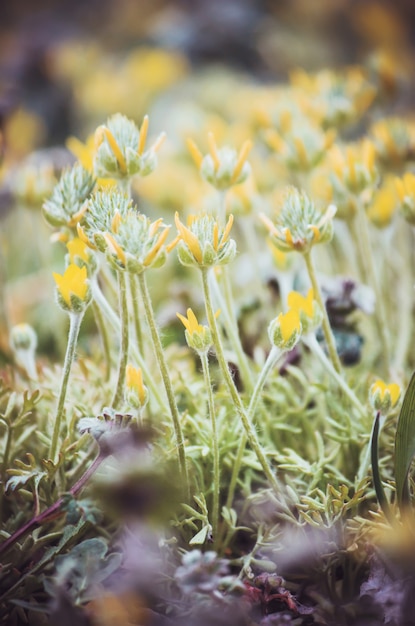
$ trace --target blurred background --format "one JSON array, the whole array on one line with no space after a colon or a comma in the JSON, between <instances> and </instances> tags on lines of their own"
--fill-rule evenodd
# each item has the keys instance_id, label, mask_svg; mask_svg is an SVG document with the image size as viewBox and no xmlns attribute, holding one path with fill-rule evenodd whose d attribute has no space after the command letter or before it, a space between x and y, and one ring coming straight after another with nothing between
<instances>
[{"instance_id":1,"label":"blurred background","mask_svg":"<svg viewBox=\"0 0 415 626\"><path fill-rule=\"evenodd\" d=\"M292 68L301 67L308 71L368 61L398 64L402 71L412 69L415 40L415 3L411 0L385 1L363 0L192 0L22 0L0 3L0 123L4 138L4 147L19 157L36 147L63 143L70 134L89 131L106 116L119 110L139 118L159 94L193 72L219 65L260 81L268 82L285 79Z\"/></svg>"}]
</instances>

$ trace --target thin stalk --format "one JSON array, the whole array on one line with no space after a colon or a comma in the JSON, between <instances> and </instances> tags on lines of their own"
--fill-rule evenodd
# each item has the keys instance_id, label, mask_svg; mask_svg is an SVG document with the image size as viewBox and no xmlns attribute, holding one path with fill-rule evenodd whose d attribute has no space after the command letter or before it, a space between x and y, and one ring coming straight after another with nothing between
<instances>
[{"instance_id":1,"label":"thin stalk","mask_svg":"<svg viewBox=\"0 0 415 626\"><path fill-rule=\"evenodd\" d=\"M4 553L20 539L36 528L49 521L63 514L60 508L63 502L63 498L61 497L49 507L39 514L33 517L4 541L0 546L0 555ZM74 496L78 494L105 458L104 454L100 453L94 460L85 472L69 491L70 494Z\"/></svg>"},{"instance_id":2,"label":"thin stalk","mask_svg":"<svg viewBox=\"0 0 415 626\"><path fill-rule=\"evenodd\" d=\"M224 378L233 402L241 420L246 433L249 444L253 449L264 472L269 482L276 493L281 494L281 489L276 477L272 471L255 431L248 417L229 370L224 354L223 349L218 330L212 304L209 282L208 272L208 268L201 268L206 310L207 317L212 335L212 339L220 369Z\"/></svg>"},{"instance_id":3,"label":"thin stalk","mask_svg":"<svg viewBox=\"0 0 415 626\"><path fill-rule=\"evenodd\" d=\"M93 305L93 311L95 319L96 324L101 338L103 351L105 359L105 380L108 381L110 376L111 366L111 355L110 344L109 340L108 331L103 318L102 312L98 304L94 300Z\"/></svg>"},{"instance_id":4,"label":"thin stalk","mask_svg":"<svg viewBox=\"0 0 415 626\"><path fill-rule=\"evenodd\" d=\"M150 296L144 271L138 277L141 294L145 310L147 323L149 328L156 356L166 392L174 429L179 460L179 464L181 475L184 485L184 489L188 499L190 494L185 452L184 440L180 421L180 417L169 373L156 323Z\"/></svg>"},{"instance_id":5,"label":"thin stalk","mask_svg":"<svg viewBox=\"0 0 415 626\"><path fill-rule=\"evenodd\" d=\"M119 303L121 322L120 348L118 370L118 375L117 382L112 403L112 408L118 408L123 398L126 368L128 360L129 337L128 310L127 300L126 277L123 271L118 271L119 295Z\"/></svg>"},{"instance_id":6,"label":"thin stalk","mask_svg":"<svg viewBox=\"0 0 415 626\"><path fill-rule=\"evenodd\" d=\"M321 309L323 315L322 326L325 339L331 360L336 371L339 375L341 372L341 365L339 357L337 353L336 345L334 336L332 332L330 323L325 305L316 275L315 269L310 250L310 251L303 253L307 269L313 290L315 299L318 303Z\"/></svg>"},{"instance_id":7,"label":"thin stalk","mask_svg":"<svg viewBox=\"0 0 415 626\"><path fill-rule=\"evenodd\" d=\"M253 390L252 375L249 366L247 357L243 349L240 339L239 333L237 329L237 322L235 317L229 313L228 304L223 297L217 281L216 276L212 274L211 277L212 286L216 297L221 308L221 312L223 316L225 329L234 351L236 355L237 363L239 367L242 380L245 389L249 392ZM222 277L226 280L226 273Z\"/></svg>"},{"instance_id":8,"label":"thin stalk","mask_svg":"<svg viewBox=\"0 0 415 626\"><path fill-rule=\"evenodd\" d=\"M137 344L140 354L144 355L143 348L144 346L143 341L143 337L141 325L139 305L137 289L137 280L135 275L131 274L129 276L130 291L133 309L134 324Z\"/></svg>"},{"instance_id":9,"label":"thin stalk","mask_svg":"<svg viewBox=\"0 0 415 626\"><path fill-rule=\"evenodd\" d=\"M302 338L305 344L320 361L325 368L335 381L354 407L358 410L361 417L366 417L367 412L363 406L342 376L337 372L332 363L327 357L317 340L314 334L309 334Z\"/></svg>"},{"instance_id":10,"label":"thin stalk","mask_svg":"<svg viewBox=\"0 0 415 626\"><path fill-rule=\"evenodd\" d=\"M353 242L355 246L359 277L362 282L366 284L369 279L369 271L367 265L367 261L366 257L364 253L364 247L361 238L361 233L358 224L358 219L357 214L354 214L347 222L350 232L352 236Z\"/></svg>"},{"instance_id":11,"label":"thin stalk","mask_svg":"<svg viewBox=\"0 0 415 626\"><path fill-rule=\"evenodd\" d=\"M142 370L149 388L158 405L163 411L168 412L168 408L165 402L162 398L159 392L158 387L145 361L135 345L130 346L132 355L137 361ZM121 325L119 318L109 303L96 281L92 281L91 286L93 297L104 314L106 318L110 323L115 331L119 333Z\"/></svg>"},{"instance_id":12,"label":"thin stalk","mask_svg":"<svg viewBox=\"0 0 415 626\"><path fill-rule=\"evenodd\" d=\"M357 217L360 235L360 241L363 248L362 253L367 262L368 277L375 294L376 300L375 314L379 333L382 345L382 351L385 364L388 371L391 366L391 359L387 319L384 303L381 290L375 268L374 258L373 256L367 219L362 201L356 200L358 208Z\"/></svg>"},{"instance_id":13,"label":"thin stalk","mask_svg":"<svg viewBox=\"0 0 415 626\"><path fill-rule=\"evenodd\" d=\"M394 522L394 517L384 491L380 474L379 463L379 436L381 428L381 413L378 411L374 420L370 444L371 454L372 476L376 494L379 504L388 521L392 523Z\"/></svg>"},{"instance_id":14,"label":"thin stalk","mask_svg":"<svg viewBox=\"0 0 415 626\"><path fill-rule=\"evenodd\" d=\"M58 398L58 402L54 424L52 439L48 457L54 462L56 461L59 433L60 435L61 424L64 411L64 407L70 373L75 354L76 345L83 316L83 313L78 313L70 312L69 317L70 323L68 340L60 389Z\"/></svg>"},{"instance_id":15,"label":"thin stalk","mask_svg":"<svg viewBox=\"0 0 415 626\"><path fill-rule=\"evenodd\" d=\"M206 351L199 354L201 361L203 374L208 400L208 409L211 423L212 433L213 463L213 492L212 515L212 529L214 542L216 543L218 536L219 512L220 484L220 466L219 447L215 408L209 369L208 358Z\"/></svg>"},{"instance_id":16,"label":"thin stalk","mask_svg":"<svg viewBox=\"0 0 415 626\"><path fill-rule=\"evenodd\" d=\"M223 311L226 331L228 335L236 355L241 374L242 381L247 390L251 391L253 387L252 381L252 377L247 358L242 346L238 329L238 323L234 307L234 302L228 266L222 266L221 271L223 294L223 298L217 282L216 276L213 276L213 280L217 283L217 292ZM220 228L224 228L226 223L226 191L218 191L219 199L218 221Z\"/></svg>"},{"instance_id":17,"label":"thin stalk","mask_svg":"<svg viewBox=\"0 0 415 626\"><path fill-rule=\"evenodd\" d=\"M259 375L253 392L251 398L247 412L248 418L252 423L256 410L264 386L269 374L282 354L283 353L274 346L273 346ZM229 485L228 494L226 502L226 507L231 508L233 502L235 490L242 463L244 451L248 440L246 432L244 432L241 437L236 456Z\"/></svg>"},{"instance_id":18,"label":"thin stalk","mask_svg":"<svg viewBox=\"0 0 415 626\"><path fill-rule=\"evenodd\" d=\"M393 362L393 369L399 376L404 368L407 361L408 352L411 347L412 325L413 287L412 264L411 253L413 240L413 229L406 229L409 231L399 233L402 237L406 244L403 248L403 252L402 257L398 256L396 266L397 276L399 276L398 286L399 292L398 303L399 301L399 311L397 329L397 335L394 344L395 352Z\"/></svg>"}]
</instances>

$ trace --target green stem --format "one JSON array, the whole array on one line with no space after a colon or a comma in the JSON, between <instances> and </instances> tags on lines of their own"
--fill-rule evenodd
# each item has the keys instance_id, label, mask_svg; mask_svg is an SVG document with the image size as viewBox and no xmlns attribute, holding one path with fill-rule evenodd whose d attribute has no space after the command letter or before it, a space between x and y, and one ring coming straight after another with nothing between
<instances>
[{"instance_id":1,"label":"green stem","mask_svg":"<svg viewBox=\"0 0 415 626\"><path fill-rule=\"evenodd\" d=\"M265 454L249 419L235 385L227 364L224 354L218 330L212 305L209 282L208 268L201 268L206 309L207 316L212 335L212 339L220 369L224 378L233 402L241 420L246 433L249 444L253 449L262 468L269 482L276 493L281 494L281 489L276 477L271 469Z\"/></svg>"},{"instance_id":2,"label":"green stem","mask_svg":"<svg viewBox=\"0 0 415 626\"><path fill-rule=\"evenodd\" d=\"M144 355L143 346L143 337L141 325L139 305L137 289L137 280L135 275L130 274L129 278L131 298L133 307L134 323L135 328L136 338L138 349L141 355Z\"/></svg>"},{"instance_id":3,"label":"green stem","mask_svg":"<svg viewBox=\"0 0 415 626\"><path fill-rule=\"evenodd\" d=\"M385 494L380 474L379 463L379 436L381 428L380 419L381 421L381 416L380 412L377 412L373 425L370 448L371 452L372 476L376 494L379 504L382 510L389 522L394 523L394 518L390 506Z\"/></svg>"},{"instance_id":4,"label":"green stem","mask_svg":"<svg viewBox=\"0 0 415 626\"><path fill-rule=\"evenodd\" d=\"M341 374L341 363L337 351L334 336L331 329L330 323L325 305L317 278L313 261L311 255L311 250L303 253L307 269L313 290L315 299L318 303L321 309L323 315L322 326L325 339L331 360L337 373Z\"/></svg>"},{"instance_id":5,"label":"green stem","mask_svg":"<svg viewBox=\"0 0 415 626\"><path fill-rule=\"evenodd\" d=\"M216 415L208 362L208 357L206 352L202 352L198 355L200 356L205 384L208 396L208 407L212 430L213 465L213 494L212 517L212 529L214 542L216 542L218 537L219 511L220 485L220 469L219 446L217 430Z\"/></svg>"},{"instance_id":6,"label":"green stem","mask_svg":"<svg viewBox=\"0 0 415 626\"><path fill-rule=\"evenodd\" d=\"M119 333L120 331L120 320L101 290L96 280L91 282L91 287L94 299L115 331ZM135 345L133 344L131 347L132 356L136 359L143 372L145 379L152 394L161 410L168 412L168 409L164 401L159 392L158 387L145 361Z\"/></svg>"},{"instance_id":7,"label":"green stem","mask_svg":"<svg viewBox=\"0 0 415 626\"><path fill-rule=\"evenodd\" d=\"M110 376L111 366L111 355L109 338L108 334L108 330L105 324L101 310L97 303L94 300L93 305L93 310L97 327L102 341L102 346L105 358L105 380L108 381Z\"/></svg>"},{"instance_id":8,"label":"green stem","mask_svg":"<svg viewBox=\"0 0 415 626\"><path fill-rule=\"evenodd\" d=\"M119 354L118 375L117 382L111 406L114 408L118 408L123 398L126 368L128 360L129 337L128 318L127 292L126 285L126 277L123 271L118 271L119 295L119 304L121 320L120 352Z\"/></svg>"},{"instance_id":9,"label":"green stem","mask_svg":"<svg viewBox=\"0 0 415 626\"><path fill-rule=\"evenodd\" d=\"M166 392L174 429L178 453L181 476L184 483L185 492L189 500L190 495L183 434L180 422L180 417L172 385L159 334L157 328L150 296L144 271L138 277L141 294L145 310L147 322L150 332L156 356Z\"/></svg>"},{"instance_id":10,"label":"green stem","mask_svg":"<svg viewBox=\"0 0 415 626\"><path fill-rule=\"evenodd\" d=\"M237 363L239 367L243 384L248 393L253 390L252 377L247 358L241 343L236 320L234 313L229 311L230 302L232 301L232 293L228 291L229 302L226 297L227 283L230 291L229 278L229 276L226 272L223 274L225 294L225 300L223 298L215 275L211 274L212 285L223 315L225 329L234 351L236 355ZM227 268L223 268L225 271Z\"/></svg>"},{"instance_id":11,"label":"green stem","mask_svg":"<svg viewBox=\"0 0 415 626\"><path fill-rule=\"evenodd\" d=\"M61 428L61 424L64 411L64 407L70 373L75 354L76 344L83 316L83 313L77 313L71 312L69 315L70 323L68 340L63 369L63 373L61 382L55 419L51 444L49 452L49 458L56 463L58 440Z\"/></svg>"},{"instance_id":12,"label":"green stem","mask_svg":"<svg viewBox=\"0 0 415 626\"><path fill-rule=\"evenodd\" d=\"M262 390L269 374L282 354L275 346L273 346L259 375L253 392L251 398L247 413L248 413L248 418L252 423ZM233 501L237 482L243 459L243 457L247 441L247 435L245 431L240 440L231 476L226 504L226 508L231 508Z\"/></svg>"},{"instance_id":13,"label":"green stem","mask_svg":"<svg viewBox=\"0 0 415 626\"><path fill-rule=\"evenodd\" d=\"M362 418L366 417L366 411L364 407L350 388L342 376L337 372L332 363L327 357L317 340L314 334L309 334L303 337L303 341L313 354L317 357L328 372L333 378L350 401L353 406L358 410Z\"/></svg>"},{"instance_id":14,"label":"green stem","mask_svg":"<svg viewBox=\"0 0 415 626\"><path fill-rule=\"evenodd\" d=\"M364 247L361 238L361 233L358 224L358 217L356 212L347 222L353 241L355 245L357 262L360 280L364 283L367 283L369 279L369 273L367 265L367 261L366 257L364 253Z\"/></svg>"},{"instance_id":15,"label":"green stem","mask_svg":"<svg viewBox=\"0 0 415 626\"><path fill-rule=\"evenodd\" d=\"M367 218L365 212L364 206L360 200L356 200L358 209L357 214L358 225L360 234L360 241L363 248L362 253L367 263L368 277L375 294L376 302L375 312L378 329L382 345L382 351L385 364L388 371L391 366L391 360L387 319L383 298L375 268L371 244Z\"/></svg>"}]
</instances>

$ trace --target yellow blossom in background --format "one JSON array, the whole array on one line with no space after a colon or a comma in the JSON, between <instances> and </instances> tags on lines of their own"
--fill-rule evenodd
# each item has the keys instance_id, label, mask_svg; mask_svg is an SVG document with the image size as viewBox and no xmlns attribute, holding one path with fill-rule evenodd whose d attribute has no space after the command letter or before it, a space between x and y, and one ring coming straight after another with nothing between
<instances>
[{"instance_id":1,"label":"yellow blossom in background","mask_svg":"<svg viewBox=\"0 0 415 626\"><path fill-rule=\"evenodd\" d=\"M44 139L45 135L45 128L43 120L36 114L22 107L20 107L11 114L7 119L4 130L4 140L9 153L16 157L20 157L25 156L40 145Z\"/></svg>"},{"instance_id":2,"label":"yellow blossom in background","mask_svg":"<svg viewBox=\"0 0 415 626\"><path fill-rule=\"evenodd\" d=\"M304 296L298 292L292 290L288 295L288 305L291 309L295 309L304 313L306 316L311 317L313 316L314 302L314 293L312 287L308 292L307 296Z\"/></svg>"},{"instance_id":3,"label":"yellow blossom in background","mask_svg":"<svg viewBox=\"0 0 415 626\"><path fill-rule=\"evenodd\" d=\"M142 408L146 404L148 397L148 392L143 383L143 377L141 368L135 368L132 364L127 364L126 371L126 394L128 402L137 408Z\"/></svg>"},{"instance_id":4,"label":"yellow blossom in background","mask_svg":"<svg viewBox=\"0 0 415 626\"><path fill-rule=\"evenodd\" d=\"M86 263L89 261L89 254L87 245L80 238L76 237L71 240L67 242L66 246L68 250L70 261L71 263L75 263L76 256Z\"/></svg>"},{"instance_id":5,"label":"yellow blossom in background","mask_svg":"<svg viewBox=\"0 0 415 626\"><path fill-rule=\"evenodd\" d=\"M377 227L384 228L390 224L398 205L398 198L394 181L392 177L388 177L382 185L380 189L375 192L367 210L367 216Z\"/></svg>"}]
</instances>

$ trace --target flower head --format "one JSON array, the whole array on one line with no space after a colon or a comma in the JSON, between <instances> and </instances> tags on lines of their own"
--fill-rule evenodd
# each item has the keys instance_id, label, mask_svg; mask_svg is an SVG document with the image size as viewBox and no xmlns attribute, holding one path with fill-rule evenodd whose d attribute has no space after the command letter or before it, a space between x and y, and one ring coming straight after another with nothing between
<instances>
[{"instance_id":1,"label":"flower head","mask_svg":"<svg viewBox=\"0 0 415 626\"><path fill-rule=\"evenodd\" d=\"M281 313L273 320L271 322L268 329L268 333L271 343L278 348L285 351L291 350L301 338L302 327L299 311L295 309L291 309L286 313Z\"/></svg>"},{"instance_id":2,"label":"flower head","mask_svg":"<svg viewBox=\"0 0 415 626\"><path fill-rule=\"evenodd\" d=\"M96 151L94 159L94 169L97 177L108 178L128 179L135 175L145 176L151 173L157 165L157 158L156 153L164 139L165 133L161 134L150 149L145 150L149 121L146 115L139 130L133 121L120 114L116 114L109 118L106 124L98 127L95 133L95 145Z\"/></svg>"},{"instance_id":3,"label":"flower head","mask_svg":"<svg viewBox=\"0 0 415 626\"><path fill-rule=\"evenodd\" d=\"M148 391L143 383L142 368L136 368L132 365L128 363L126 370L126 399L129 404L135 408L140 409L144 408L148 400Z\"/></svg>"},{"instance_id":4,"label":"flower head","mask_svg":"<svg viewBox=\"0 0 415 626\"><path fill-rule=\"evenodd\" d=\"M400 164L412 156L413 156L415 145L407 124L401 118L389 118L380 120L373 125L371 129L371 135L380 159L383 163L391 166L395 166Z\"/></svg>"},{"instance_id":5,"label":"flower head","mask_svg":"<svg viewBox=\"0 0 415 626\"><path fill-rule=\"evenodd\" d=\"M349 194L360 194L367 189L373 188L378 179L378 173L375 165L376 155L375 147L374 143L365 138L364 141L354 145L349 145L343 150L336 145L330 153L330 160L332 171L330 180L333 190L333 197L335 202L341 201Z\"/></svg>"},{"instance_id":6,"label":"flower head","mask_svg":"<svg viewBox=\"0 0 415 626\"><path fill-rule=\"evenodd\" d=\"M81 268L74 263L70 263L66 269L63 275L52 273L57 287L57 292L58 302L64 310L72 312L83 312L91 300L91 295L87 278L87 270L85 266Z\"/></svg>"},{"instance_id":7,"label":"flower head","mask_svg":"<svg viewBox=\"0 0 415 626\"><path fill-rule=\"evenodd\" d=\"M43 205L43 213L46 220L53 226L67 226L73 228L81 219L86 209L85 202L95 186L95 180L92 175L79 164L75 164L73 167L64 171L58 183L55 187L50 198Z\"/></svg>"},{"instance_id":8,"label":"flower head","mask_svg":"<svg viewBox=\"0 0 415 626\"><path fill-rule=\"evenodd\" d=\"M265 138L268 144L275 152L278 158L291 170L308 172L320 163L333 143L335 136L335 131L331 130L327 131L321 130L317 125L313 124L302 115L299 120L295 120L290 128L289 132L282 135L273 129L269 129L265 134Z\"/></svg>"},{"instance_id":9,"label":"flower head","mask_svg":"<svg viewBox=\"0 0 415 626\"><path fill-rule=\"evenodd\" d=\"M376 225L379 228L386 228L391 222L398 205L398 199L394 182L390 178L385 180L384 184L375 193L367 210L367 214L372 223Z\"/></svg>"},{"instance_id":10,"label":"flower head","mask_svg":"<svg viewBox=\"0 0 415 626\"><path fill-rule=\"evenodd\" d=\"M315 330L320 324L322 320L322 312L317 302L314 298L314 292L312 288L310 288L306 297L295 291L291 291L288 295L288 305L291 310L295 310L299 312L303 332L306 333Z\"/></svg>"},{"instance_id":11,"label":"flower head","mask_svg":"<svg viewBox=\"0 0 415 626\"><path fill-rule=\"evenodd\" d=\"M210 347L212 343L212 339L210 329L206 326L200 324L191 308L187 308L187 318L179 313L175 313L185 327L185 336L188 345L197 352L206 352Z\"/></svg>"},{"instance_id":12,"label":"flower head","mask_svg":"<svg viewBox=\"0 0 415 626\"><path fill-rule=\"evenodd\" d=\"M294 250L301 252L307 252L315 244L327 242L332 238L333 230L332 220L336 211L336 207L330 205L324 214L320 213L306 194L294 188L290 188L286 194L283 206L275 225L264 213L260 216L263 222L268 229L274 244L285 253Z\"/></svg>"},{"instance_id":13,"label":"flower head","mask_svg":"<svg viewBox=\"0 0 415 626\"><path fill-rule=\"evenodd\" d=\"M105 192L96 192L89 201L82 225L77 226L79 237L88 245L105 253L115 269L125 270L136 273L140 273L150 267L158 267L163 264L166 258L166 249L164 245L170 228L164 224L161 218L151 222L145 215L141 214L128 197L114 188Z\"/></svg>"},{"instance_id":14,"label":"flower head","mask_svg":"<svg viewBox=\"0 0 415 626\"><path fill-rule=\"evenodd\" d=\"M387 384L379 378L371 385L369 393L369 399L371 404L376 411L379 411L384 414L388 413L390 410L396 406L399 400L401 392L400 386L395 383Z\"/></svg>"},{"instance_id":15,"label":"flower head","mask_svg":"<svg viewBox=\"0 0 415 626\"><path fill-rule=\"evenodd\" d=\"M39 209L44 201L52 194L56 181L52 164L42 162L38 164L28 162L17 169L11 181L12 192L14 196L28 208Z\"/></svg>"},{"instance_id":16,"label":"flower head","mask_svg":"<svg viewBox=\"0 0 415 626\"><path fill-rule=\"evenodd\" d=\"M236 252L236 245L234 240L229 238L230 231L233 223L233 217L231 214L224 229L220 228L218 223L212 215L190 216L189 223L187 227L180 221L178 213L175 214L175 223L179 233L179 240L178 249L179 259L183 265L195 265L201 267L206 267L225 264L233 260Z\"/></svg>"},{"instance_id":17,"label":"flower head","mask_svg":"<svg viewBox=\"0 0 415 626\"><path fill-rule=\"evenodd\" d=\"M209 152L205 155L203 155L193 140L188 139L187 144L192 157L200 171L203 178L208 181L211 185L220 190L224 190L244 182L250 173L251 169L247 159L249 153L252 147L252 143L248 140L244 142L239 152L227 146L221 148L217 148L214 136L212 132L208 133Z\"/></svg>"}]
</instances>

